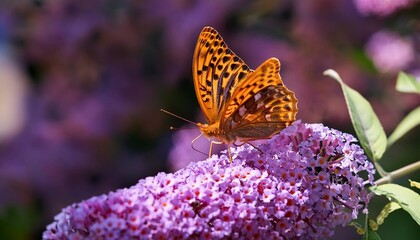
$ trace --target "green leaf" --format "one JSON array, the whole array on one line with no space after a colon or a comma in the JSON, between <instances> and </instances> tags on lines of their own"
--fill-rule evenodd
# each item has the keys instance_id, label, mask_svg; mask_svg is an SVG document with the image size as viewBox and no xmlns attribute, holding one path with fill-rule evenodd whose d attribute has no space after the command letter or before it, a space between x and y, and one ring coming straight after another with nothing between
<instances>
[{"instance_id":1,"label":"green leaf","mask_svg":"<svg viewBox=\"0 0 420 240\"><path fill-rule=\"evenodd\" d=\"M382 185L369 187L371 191L378 195L383 195L392 201L397 203L406 211L411 215L416 222L420 225L420 195L408 188L395 184L386 184Z\"/></svg>"},{"instance_id":2,"label":"green leaf","mask_svg":"<svg viewBox=\"0 0 420 240\"><path fill-rule=\"evenodd\" d=\"M420 124L420 107L417 107L417 108L410 112L398 125L392 134L389 136L388 141L388 147L390 146L410 130Z\"/></svg>"},{"instance_id":3,"label":"green leaf","mask_svg":"<svg viewBox=\"0 0 420 240\"><path fill-rule=\"evenodd\" d=\"M397 90L401 92L416 93L420 94L420 82L416 80L416 79L414 76L407 74L403 72L400 72L397 78L396 89Z\"/></svg>"},{"instance_id":4,"label":"green leaf","mask_svg":"<svg viewBox=\"0 0 420 240\"><path fill-rule=\"evenodd\" d=\"M347 106L354 129L363 148L368 156L375 161L378 161L382 156L385 151L387 143L386 135L380 122L368 101L356 91L345 84L336 71L329 69L324 72L324 74L338 81L341 85Z\"/></svg>"}]
</instances>

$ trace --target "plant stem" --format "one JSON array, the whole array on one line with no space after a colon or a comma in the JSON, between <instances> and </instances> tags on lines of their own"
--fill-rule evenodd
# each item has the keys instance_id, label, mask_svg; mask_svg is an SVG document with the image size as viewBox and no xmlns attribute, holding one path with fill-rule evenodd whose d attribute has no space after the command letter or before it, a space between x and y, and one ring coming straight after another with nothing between
<instances>
[{"instance_id":1,"label":"plant stem","mask_svg":"<svg viewBox=\"0 0 420 240\"><path fill-rule=\"evenodd\" d=\"M388 173L383 177L379 179L376 181L375 182L376 185L381 185L383 184L392 182L392 181L401 177L407 175L420 169L420 161L418 161L413 163L396 170Z\"/></svg>"}]
</instances>

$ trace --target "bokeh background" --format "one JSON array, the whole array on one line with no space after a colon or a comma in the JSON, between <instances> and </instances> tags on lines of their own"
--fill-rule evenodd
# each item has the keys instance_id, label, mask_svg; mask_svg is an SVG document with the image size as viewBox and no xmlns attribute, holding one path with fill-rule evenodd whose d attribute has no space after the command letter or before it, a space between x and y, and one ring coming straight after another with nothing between
<instances>
[{"instance_id":1,"label":"bokeh background","mask_svg":"<svg viewBox=\"0 0 420 240\"><path fill-rule=\"evenodd\" d=\"M203 121L194 93L191 70L192 55L199 32L206 25L212 26L220 32L229 46L253 69L270 57L278 57L282 64L281 74L287 86L295 92L299 100L299 119L311 123L319 122L342 131L353 132L340 87L334 80L324 77L321 72L329 68L335 69L349 85L362 93L371 102L388 135L407 113L420 104L419 95L398 93L394 89L397 72L403 70L420 78L420 5L418 0L323 0L303 1L235 0L229 1L171 0L92 0L88 1L70 0L18 0L12 1L0 0L0 239L39 239L44 228L63 207L90 197L133 185L140 179L162 171L171 172L184 166L190 161L205 159L204 155L192 149L191 142L199 133L184 122L160 112L161 107L193 121ZM384 169L390 171L420 159L420 132L418 127L392 147L383 160ZM392 214L379 231L383 239L417 239L420 230L406 212L399 211ZM337 229L337 239L358 239L352 228ZM206 152L210 143L201 138L194 146ZM374 203L379 206L385 203L385 199L377 198ZM420 180L418 174L406 177L415 180ZM185 129L170 131L170 125ZM406 178L397 182L408 186Z\"/></svg>"}]
</instances>

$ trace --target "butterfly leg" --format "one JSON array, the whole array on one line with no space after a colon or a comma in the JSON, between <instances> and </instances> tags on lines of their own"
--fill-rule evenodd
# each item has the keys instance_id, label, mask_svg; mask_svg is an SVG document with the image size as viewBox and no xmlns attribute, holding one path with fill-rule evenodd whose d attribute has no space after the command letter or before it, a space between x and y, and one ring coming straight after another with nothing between
<instances>
[{"instance_id":1,"label":"butterfly leg","mask_svg":"<svg viewBox=\"0 0 420 240\"><path fill-rule=\"evenodd\" d=\"M215 142L211 141L210 146L209 153L209 157L213 156L212 155L213 143Z\"/></svg>"},{"instance_id":2,"label":"butterfly leg","mask_svg":"<svg viewBox=\"0 0 420 240\"><path fill-rule=\"evenodd\" d=\"M222 142L211 141L209 153L209 158L212 154L213 144L224 144L226 143ZM226 144L228 145L227 147L229 159L230 163L232 163L232 157L230 148L230 144Z\"/></svg>"},{"instance_id":3,"label":"butterfly leg","mask_svg":"<svg viewBox=\"0 0 420 240\"><path fill-rule=\"evenodd\" d=\"M232 156L230 148L230 144L229 143L227 147L229 158L230 163L232 163L233 159L232 161Z\"/></svg>"},{"instance_id":4,"label":"butterfly leg","mask_svg":"<svg viewBox=\"0 0 420 240\"><path fill-rule=\"evenodd\" d=\"M225 144L222 142L211 141L210 146L209 153L209 157L211 157L213 153L212 154L213 144Z\"/></svg>"},{"instance_id":5,"label":"butterfly leg","mask_svg":"<svg viewBox=\"0 0 420 240\"><path fill-rule=\"evenodd\" d=\"M254 148L260 152L260 154L263 154L263 151L256 146L249 142L245 142L250 145Z\"/></svg>"}]
</instances>

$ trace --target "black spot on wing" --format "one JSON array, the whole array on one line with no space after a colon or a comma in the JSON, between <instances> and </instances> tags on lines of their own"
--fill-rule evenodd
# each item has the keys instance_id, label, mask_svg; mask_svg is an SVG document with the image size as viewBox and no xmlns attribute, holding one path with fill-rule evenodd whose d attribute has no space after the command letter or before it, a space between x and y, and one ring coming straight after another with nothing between
<instances>
[{"instance_id":1,"label":"black spot on wing","mask_svg":"<svg viewBox=\"0 0 420 240\"><path fill-rule=\"evenodd\" d=\"M238 80L241 80L245 77L246 73L244 72L240 72L238 75Z\"/></svg>"}]
</instances>

